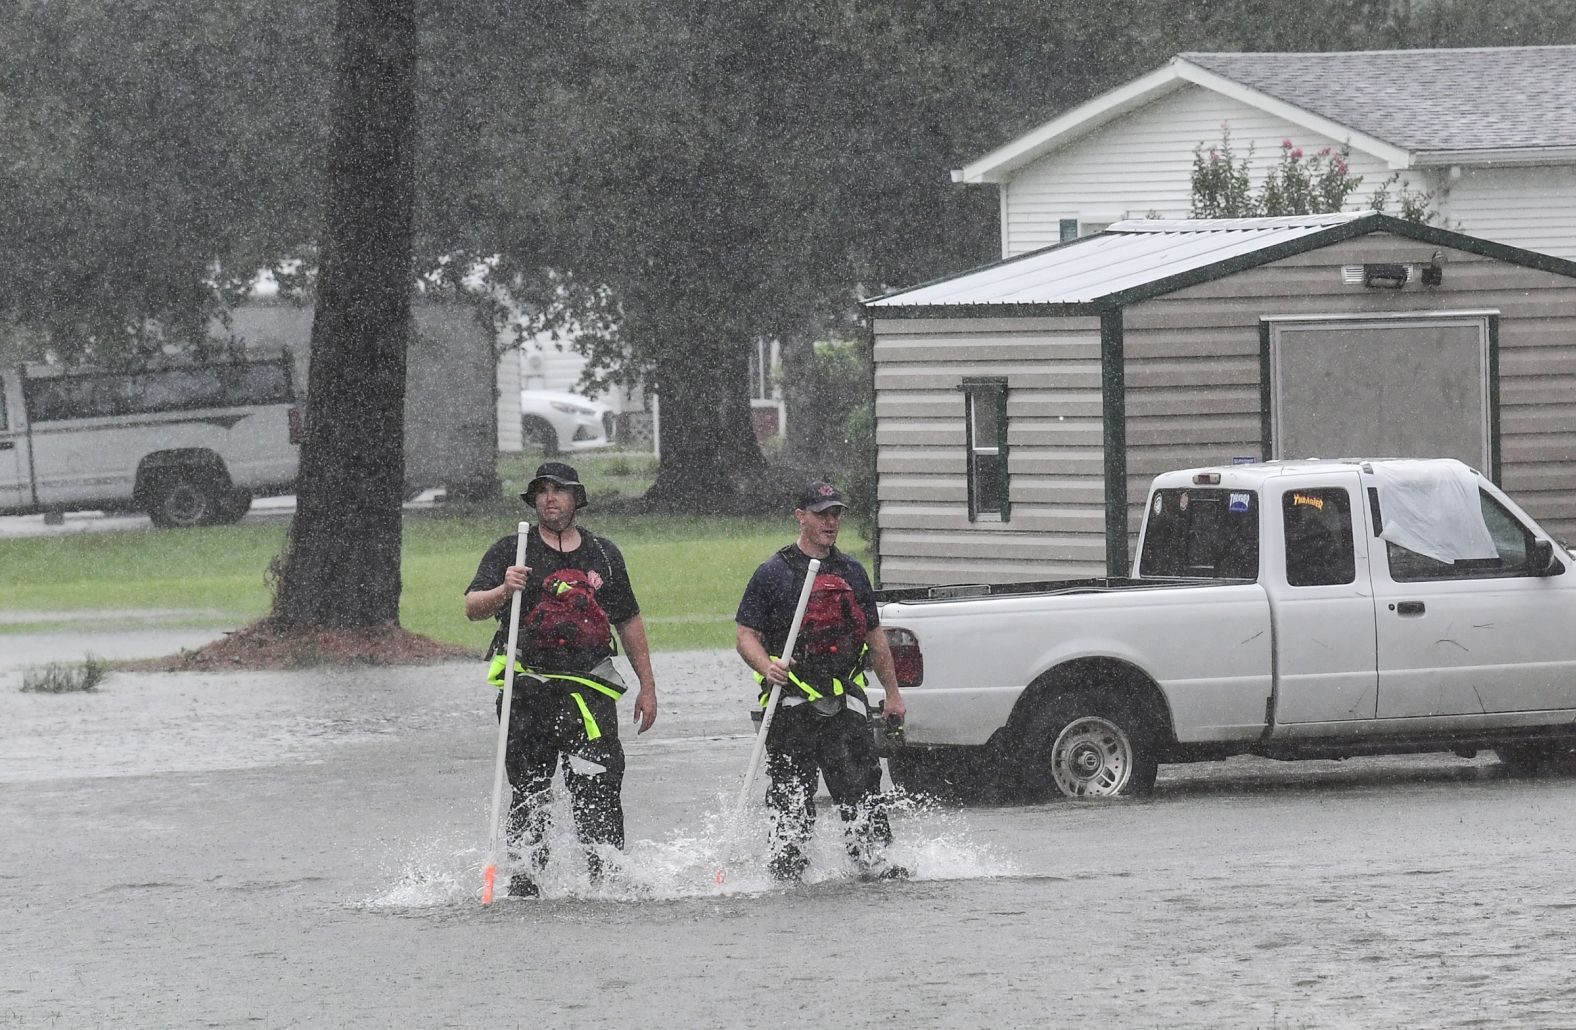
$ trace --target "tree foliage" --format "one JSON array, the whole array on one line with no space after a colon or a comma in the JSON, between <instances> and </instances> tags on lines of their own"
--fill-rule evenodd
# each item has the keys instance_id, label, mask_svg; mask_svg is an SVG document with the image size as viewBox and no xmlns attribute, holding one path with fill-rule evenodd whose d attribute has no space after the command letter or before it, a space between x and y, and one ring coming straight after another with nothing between
<instances>
[{"instance_id":1,"label":"tree foliage","mask_svg":"<svg viewBox=\"0 0 1576 1030\"><path fill-rule=\"evenodd\" d=\"M73 0L19 0L0 21L0 125L8 150L0 179L0 320L26 331L15 357L134 363L161 352L167 344L203 347L210 320L236 302L258 269L318 233L316 171L322 157L323 21L315 5L281 5L262 0L214 4L198 0L114 3Z\"/></svg>"},{"instance_id":2,"label":"tree foliage","mask_svg":"<svg viewBox=\"0 0 1576 1030\"><path fill-rule=\"evenodd\" d=\"M760 458L744 424L745 348L761 336L797 341L800 361L815 363L807 344L850 318L856 298L986 261L996 253L994 195L950 183L945 172L1182 50L1308 50L1576 41L1576 7L1523 0L1218 0L1116 0L1096 6L1064 0L940 0L927 4L833 0L421 0L414 244L418 268L447 268L453 285L484 259L493 279L542 324L579 336L598 381L642 376L663 391L670 433L661 486L676 497L699 478L724 488ZM173 345L202 348L210 318L232 303L254 269L305 254L323 236L321 199L332 48L327 4L281 5L275 0L18 0L1 26L0 121L9 149L0 177L0 316L13 352L134 361ZM1295 204L1299 179L1277 187Z\"/></svg>"}]
</instances>

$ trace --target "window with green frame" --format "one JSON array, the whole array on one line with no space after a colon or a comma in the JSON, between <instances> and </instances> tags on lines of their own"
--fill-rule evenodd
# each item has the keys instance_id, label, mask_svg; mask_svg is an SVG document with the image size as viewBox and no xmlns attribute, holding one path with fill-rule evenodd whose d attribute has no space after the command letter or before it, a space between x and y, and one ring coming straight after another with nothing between
<instances>
[{"instance_id":1,"label":"window with green frame","mask_svg":"<svg viewBox=\"0 0 1576 1030\"><path fill-rule=\"evenodd\" d=\"M970 521L1007 521L1010 516L1007 425L1007 380L1003 377L965 378L960 388L964 392L967 454L968 517Z\"/></svg>"}]
</instances>

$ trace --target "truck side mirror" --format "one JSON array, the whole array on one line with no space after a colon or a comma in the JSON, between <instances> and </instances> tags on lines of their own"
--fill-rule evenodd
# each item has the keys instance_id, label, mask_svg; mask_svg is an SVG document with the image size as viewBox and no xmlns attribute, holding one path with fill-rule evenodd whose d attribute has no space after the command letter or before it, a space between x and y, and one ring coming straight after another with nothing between
<instances>
[{"instance_id":1,"label":"truck side mirror","mask_svg":"<svg viewBox=\"0 0 1576 1030\"><path fill-rule=\"evenodd\" d=\"M1563 567L1555 556L1553 544L1548 539L1534 539L1528 552L1527 568L1535 576L1543 577L1555 575L1563 571Z\"/></svg>"}]
</instances>

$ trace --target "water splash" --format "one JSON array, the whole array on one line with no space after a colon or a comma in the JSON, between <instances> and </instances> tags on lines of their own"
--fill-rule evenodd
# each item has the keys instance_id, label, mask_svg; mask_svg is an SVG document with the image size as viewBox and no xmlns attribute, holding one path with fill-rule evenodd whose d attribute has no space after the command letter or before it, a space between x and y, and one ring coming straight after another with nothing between
<instances>
[{"instance_id":1,"label":"water splash","mask_svg":"<svg viewBox=\"0 0 1576 1030\"><path fill-rule=\"evenodd\" d=\"M583 859L584 851L576 839L567 795L559 789L548 807L552 817L546 839L550 857L544 868L532 875L544 900L575 900L618 903L743 896L792 890L769 875L769 826L765 809L754 808L735 819L731 798L720 794L698 829L677 827L660 840L643 839L630 842L624 851L598 846L605 873L594 883ZM885 800L896 840L886 852L891 862L909 869L913 880L958 880L1018 875L1015 865L995 849L975 840L964 815L900 793ZM405 853L385 866L382 877L389 884L357 906L369 910L405 910L476 904L480 899L485 848L474 841L434 840L404 846ZM842 824L823 797L815 834L805 850L810 862L803 879L804 884L851 882L858 876L844 848ZM498 894L503 900L510 869L500 864Z\"/></svg>"}]
</instances>

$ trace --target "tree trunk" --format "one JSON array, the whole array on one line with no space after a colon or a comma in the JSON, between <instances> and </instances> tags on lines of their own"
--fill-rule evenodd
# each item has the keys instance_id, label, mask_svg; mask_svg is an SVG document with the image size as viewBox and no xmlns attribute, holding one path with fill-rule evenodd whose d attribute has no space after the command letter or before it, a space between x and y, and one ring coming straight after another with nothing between
<instances>
[{"instance_id":1,"label":"tree trunk","mask_svg":"<svg viewBox=\"0 0 1576 1030\"><path fill-rule=\"evenodd\" d=\"M283 557L273 619L286 627L358 627L397 623L399 605L406 351L411 332L413 170L416 48L415 0L339 0L335 30L337 57L317 306L312 329L307 414L297 485L297 510Z\"/></svg>"},{"instance_id":2,"label":"tree trunk","mask_svg":"<svg viewBox=\"0 0 1576 1030\"><path fill-rule=\"evenodd\" d=\"M719 439L723 460L736 476L757 474L765 470L766 464L755 431L752 413L748 346L743 340L734 345L725 344L719 354L721 365L716 383L718 393Z\"/></svg>"},{"instance_id":3,"label":"tree trunk","mask_svg":"<svg viewBox=\"0 0 1576 1030\"><path fill-rule=\"evenodd\" d=\"M786 332L779 341L783 373L782 384L787 426L784 457L790 464L804 466L813 465L824 451L824 430L814 396L815 370L814 341L806 331L799 330Z\"/></svg>"},{"instance_id":4,"label":"tree trunk","mask_svg":"<svg viewBox=\"0 0 1576 1030\"><path fill-rule=\"evenodd\" d=\"M720 511L734 511L740 473L758 472L765 464L749 421L748 356L741 347L696 346L668 348L657 365L655 381L660 409L661 456L656 479L646 495L647 503L659 510L695 511L698 503ZM716 327L670 332L670 339L699 340L698 332L720 332Z\"/></svg>"}]
</instances>

